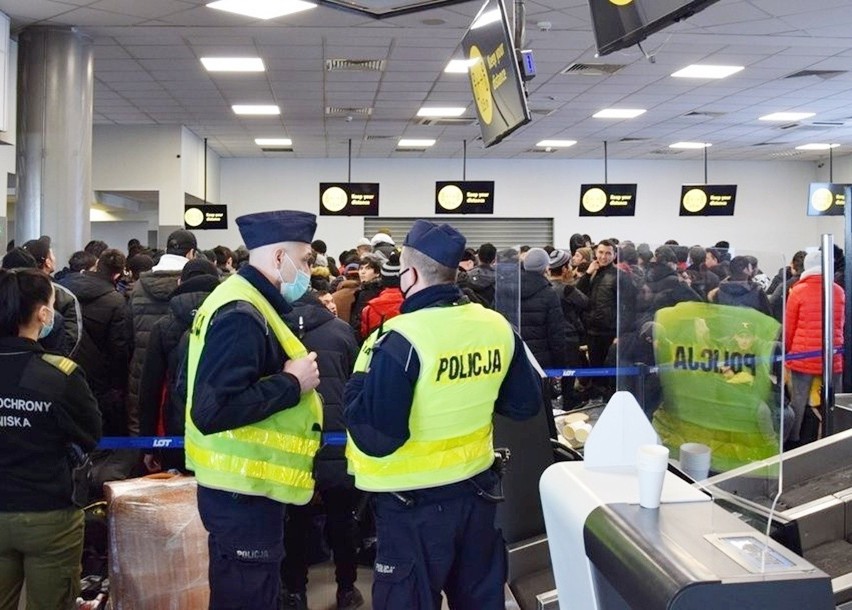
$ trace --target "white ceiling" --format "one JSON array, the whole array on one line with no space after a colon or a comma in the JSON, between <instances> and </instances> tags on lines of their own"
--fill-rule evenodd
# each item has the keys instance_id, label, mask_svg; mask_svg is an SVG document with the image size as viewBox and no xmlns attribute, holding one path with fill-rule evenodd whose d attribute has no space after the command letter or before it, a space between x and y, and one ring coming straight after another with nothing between
<instances>
[{"instance_id":1,"label":"white ceiling","mask_svg":"<svg viewBox=\"0 0 852 610\"><path fill-rule=\"evenodd\" d=\"M722 0L690 19L651 37L643 46L657 61L649 63L636 48L596 59L587 0L526 0L527 48L534 50L539 75L528 85L534 121L494 148L482 149L477 125L419 126L415 114L423 104L467 106L466 117L475 117L467 75L442 73L481 3L477 0L379 21L327 6L266 22L206 8L203 0L0 0L0 9L12 17L14 31L33 24L72 24L93 37L95 46L95 124L182 124L209 141L211 148L224 157L289 155L302 158L346 157L350 138L354 157L462 157L463 140L468 140L468 158L541 158L548 154L530 151L541 138L578 139L578 145L550 154L548 158L594 158L602 156L602 141L608 141L611 159L700 158L702 151L671 151L667 145L677 141L711 141L710 159L819 159L827 154L793 151L797 144L835 141L844 145L834 154L843 155L852 143L852 72L826 80L815 76L785 79L799 70L848 70L852 65L852 3L848 0ZM256 74L209 74L200 65L199 56L261 56L268 71ZM692 63L739 64L747 69L722 81L674 79L669 74ZM324 72L324 59L386 59L384 72ZM627 64L624 69L609 78L559 74L573 62ZM765 113L794 110L817 112L817 116L790 130L756 120ZM236 103L278 103L282 109L281 117L236 117L229 107ZM634 120L610 121L590 118L597 110L612 106L647 108L647 113ZM264 153L254 143L254 137L284 137L294 139L294 153ZM437 138L437 144L424 152L396 152L397 138ZM325 107L372 108L371 116L350 115L326 116ZM813 121L846 123L835 127L813 126ZM537 27L539 22L550 22L549 32ZM686 117L693 112L711 114Z\"/></svg>"}]
</instances>

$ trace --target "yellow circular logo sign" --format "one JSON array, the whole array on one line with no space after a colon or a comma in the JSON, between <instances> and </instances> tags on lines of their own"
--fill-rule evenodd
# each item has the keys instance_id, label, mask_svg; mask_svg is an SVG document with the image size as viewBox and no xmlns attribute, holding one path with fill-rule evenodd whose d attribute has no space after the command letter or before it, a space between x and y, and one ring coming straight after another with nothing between
<instances>
[{"instance_id":1,"label":"yellow circular logo sign","mask_svg":"<svg viewBox=\"0 0 852 610\"><path fill-rule=\"evenodd\" d=\"M469 56L470 64L469 71L469 76L471 83L477 108L481 119L486 125L490 125L493 119L493 101L489 77L484 60L478 47L474 45L470 47Z\"/></svg>"},{"instance_id":2,"label":"yellow circular logo sign","mask_svg":"<svg viewBox=\"0 0 852 610\"><path fill-rule=\"evenodd\" d=\"M607 196L605 191L596 187L588 190L582 197L582 207L591 213L598 213L605 208L607 201Z\"/></svg>"},{"instance_id":3,"label":"yellow circular logo sign","mask_svg":"<svg viewBox=\"0 0 852 610\"><path fill-rule=\"evenodd\" d=\"M446 185L439 190L437 198L439 205L443 208L450 211L459 208L463 201L463 192L457 185Z\"/></svg>"},{"instance_id":4,"label":"yellow circular logo sign","mask_svg":"<svg viewBox=\"0 0 852 610\"><path fill-rule=\"evenodd\" d=\"M348 201L348 198L345 190L336 186L332 186L323 192L321 200L323 206L328 210L332 212L339 212L345 207Z\"/></svg>"},{"instance_id":5,"label":"yellow circular logo sign","mask_svg":"<svg viewBox=\"0 0 852 610\"><path fill-rule=\"evenodd\" d=\"M822 187L815 190L811 197L811 205L813 209L819 212L825 212L832 206L834 199L832 192L826 188Z\"/></svg>"},{"instance_id":6,"label":"yellow circular logo sign","mask_svg":"<svg viewBox=\"0 0 852 610\"><path fill-rule=\"evenodd\" d=\"M611 4L613 4L617 6L625 6L630 4L634 1L632 0L609 0Z\"/></svg>"},{"instance_id":7,"label":"yellow circular logo sign","mask_svg":"<svg viewBox=\"0 0 852 610\"><path fill-rule=\"evenodd\" d=\"M201 209L195 208L191 208L185 211L184 218L185 224L192 227L197 227L201 225L204 221L204 215Z\"/></svg>"},{"instance_id":8,"label":"yellow circular logo sign","mask_svg":"<svg viewBox=\"0 0 852 610\"><path fill-rule=\"evenodd\" d=\"M686 192L683 197L682 202L684 209L691 213L696 213L702 210L708 203L708 198L706 193L702 189L694 188Z\"/></svg>"}]
</instances>

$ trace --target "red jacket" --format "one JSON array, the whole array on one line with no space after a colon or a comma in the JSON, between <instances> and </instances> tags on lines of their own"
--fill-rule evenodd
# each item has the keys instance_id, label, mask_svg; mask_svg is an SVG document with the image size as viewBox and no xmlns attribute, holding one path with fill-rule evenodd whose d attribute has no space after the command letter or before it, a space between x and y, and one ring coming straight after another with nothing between
<instances>
[{"instance_id":1,"label":"red jacket","mask_svg":"<svg viewBox=\"0 0 852 610\"><path fill-rule=\"evenodd\" d=\"M787 300L786 313L785 347L788 354L822 350L822 275L818 272L810 273L806 271L792 288ZM845 295L843 289L835 282L833 283L834 348L843 346ZM812 375L822 375L822 356L800 360L791 360L786 363L787 369ZM842 355L836 354L833 361L833 372L837 373L842 372Z\"/></svg>"},{"instance_id":2,"label":"red jacket","mask_svg":"<svg viewBox=\"0 0 852 610\"><path fill-rule=\"evenodd\" d=\"M402 292L399 288L386 288L376 297L370 300L364 308L361 315L361 325L360 329L362 338L366 339L382 322L394 317L400 313L400 309L404 299Z\"/></svg>"}]
</instances>

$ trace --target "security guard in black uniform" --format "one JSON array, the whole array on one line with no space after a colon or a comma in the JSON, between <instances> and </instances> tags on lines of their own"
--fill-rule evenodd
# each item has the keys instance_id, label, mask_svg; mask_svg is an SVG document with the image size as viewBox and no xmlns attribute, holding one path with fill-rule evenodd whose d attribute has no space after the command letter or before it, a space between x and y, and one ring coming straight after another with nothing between
<instances>
[{"instance_id":1,"label":"security guard in black uniform","mask_svg":"<svg viewBox=\"0 0 852 610\"><path fill-rule=\"evenodd\" d=\"M346 391L346 417L350 438L346 452L359 489L374 492L378 544L373 587L373 607L382 610L441 608L441 591L445 591L450 609L503 610L506 573L505 543L494 522L497 500L492 418L495 411L515 419L529 419L541 409L540 382L520 338L500 314L468 301L455 284L456 268L465 248L465 238L451 226L417 220L404 242L401 258L400 288L405 296L401 315L389 320L365 341Z\"/></svg>"},{"instance_id":2,"label":"security guard in black uniform","mask_svg":"<svg viewBox=\"0 0 852 610\"><path fill-rule=\"evenodd\" d=\"M79 590L84 518L81 510L75 504L73 474L86 452L93 450L101 435L101 420L96 401L81 370L72 360L45 352L36 340L49 334L54 322L54 289L47 275L35 269L21 269L17 271L0 271L0 610L17 609L22 587L26 581L28 608L72 609Z\"/></svg>"}]
</instances>

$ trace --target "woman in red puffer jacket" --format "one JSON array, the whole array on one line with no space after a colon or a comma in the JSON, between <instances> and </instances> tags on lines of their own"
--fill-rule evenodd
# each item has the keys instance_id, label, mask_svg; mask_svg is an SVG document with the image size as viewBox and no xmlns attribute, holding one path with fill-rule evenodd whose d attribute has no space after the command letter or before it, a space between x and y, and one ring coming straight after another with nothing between
<instances>
[{"instance_id":1,"label":"woman in red puffer jacket","mask_svg":"<svg viewBox=\"0 0 852 610\"><path fill-rule=\"evenodd\" d=\"M821 257L819 251L810 253L805 257L804 270L796 284L792 287L787 301L786 312L785 347L788 354L793 354L822 350L822 286ZM822 376L822 355L799 360L788 360L785 365L791 371L790 398L795 417L787 440L798 443L802 423L813 379ZM835 348L843 346L845 294L843 290L837 283L833 283L833 340ZM833 381L836 388L841 384L842 358L841 354L835 354L833 360Z\"/></svg>"}]
</instances>

